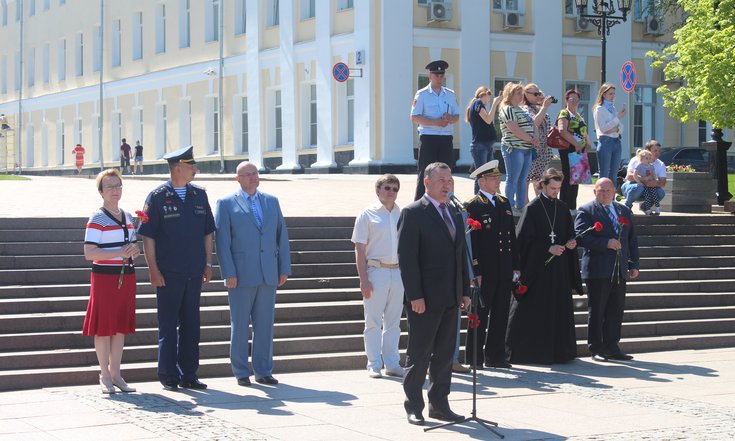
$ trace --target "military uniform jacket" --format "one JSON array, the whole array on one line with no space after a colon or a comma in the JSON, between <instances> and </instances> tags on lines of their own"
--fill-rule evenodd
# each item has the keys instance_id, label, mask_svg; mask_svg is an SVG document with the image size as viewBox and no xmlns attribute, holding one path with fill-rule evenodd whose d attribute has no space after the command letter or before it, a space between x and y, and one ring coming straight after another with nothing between
<instances>
[{"instance_id":1,"label":"military uniform jacket","mask_svg":"<svg viewBox=\"0 0 735 441\"><path fill-rule=\"evenodd\" d=\"M511 280L513 276L513 270L520 268L520 259L516 244L515 226L511 207L508 199L496 193L496 205L494 206L483 193L479 193L465 203L469 217L481 223L483 229L471 231L473 266L475 274L485 277L499 278Z\"/></svg>"},{"instance_id":2,"label":"military uniform jacket","mask_svg":"<svg viewBox=\"0 0 735 441\"><path fill-rule=\"evenodd\" d=\"M202 276L206 264L204 237L215 231L215 222L205 189L197 185L187 184L185 201L181 200L174 190L170 181L154 189L148 196L144 209L150 220L140 227L139 234L155 240L157 264L166 277L173 274L189 277Z\"/></svg>"}]
</instances>

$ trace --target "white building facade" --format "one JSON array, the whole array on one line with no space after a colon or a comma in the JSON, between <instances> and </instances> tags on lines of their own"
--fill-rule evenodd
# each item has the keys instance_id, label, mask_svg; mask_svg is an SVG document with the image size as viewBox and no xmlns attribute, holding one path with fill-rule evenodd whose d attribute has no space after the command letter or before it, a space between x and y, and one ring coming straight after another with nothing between
<instances>
[{"instance_id":1,"label":"white building facade","mask_svg":"<svg viewBox=\"0 0 735 441\"><path fill-rule=\"evenodd\" d=\"M584 117L592 127L591 104L600 85L600 43L595 26L579 22L570 0L290 0L1 0L0 36L5 43L0 49L0 109L13 129L0 138L0 170L21 167L26 171L53 172L71 171L75 166L71 151L78 142L86 148L86 167L116 166L122 138L143 143L145 164L159 163L164 153L192 144L199 167L210 172L247 158L261 168L285 172L319 171L372 172L408 170L415 165L413 151L419 138L408 116L415 91L428 80L424 66L434 59L448 60L447 86L455 89L462 110L478 86L487 85L496 92L508 81L535 82L548 93L562 98L565 89L574 87L582 92ZM619 84L619 68L629 59L636 66L638 83L634 92L626 95L619 87L616 105L628 106L624 152L632 152L654 136L665 146L697 146L709 133L707 125L684 125L670 118L655 90L662 82L661 73L652 69L644 54L650 49L660 50L668 37L652 30L641 0L634 0L636 7L627 22L614 26L607 43L607 81ZM456 125L454 142L460 164L469 164L470 127L462 121ZM350 66L350 78L342 83L333 79L333 66L340 61ZM561 101L551 109L552 116L560 110ZM444 14L434 9L435 3L442 3ZM220 76L220 34L222 67Z\"/></svg>"}]
</instances>

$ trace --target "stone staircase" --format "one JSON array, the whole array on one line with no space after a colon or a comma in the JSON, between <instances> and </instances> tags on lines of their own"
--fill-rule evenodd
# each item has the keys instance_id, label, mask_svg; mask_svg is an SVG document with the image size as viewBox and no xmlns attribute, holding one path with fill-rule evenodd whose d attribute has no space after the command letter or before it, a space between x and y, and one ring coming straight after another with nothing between
<instances>
[{"instance_id":1,"label":"stone staircase","mask_svg":"<svg viewBox=\"0 0 735 441\"><path fill-rule=\"evenodd\" d=\"M0 219L0 390L96 383L97 370L92 338L80 335L88 297L90 265L82 256L84 218L33 219ZM643 271L638 281L629 284L622 344L627 352L735 346L735 216L688 216L637 217ZM350 237L354 218L288 218L294 273L277 295L274 349L276 372L363 368L365 362L362 343L362 306ZM229 315L226 292L215 267L215 282L205 285L201 301L201 377L230 376L229 352ZM142 257L138 263L137 333L127 336L123 364L127 381L155 381L157 345L155 290L150 286ZM575 298L579 354L586 354L586 297ZM405 320L401 347L405 349Z\"/></svg>"}]
</instances>

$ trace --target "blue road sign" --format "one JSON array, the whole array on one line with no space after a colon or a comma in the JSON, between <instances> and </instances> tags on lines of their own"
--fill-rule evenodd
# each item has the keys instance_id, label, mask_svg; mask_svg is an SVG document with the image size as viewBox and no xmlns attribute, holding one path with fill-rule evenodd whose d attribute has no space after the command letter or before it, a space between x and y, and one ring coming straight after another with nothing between
<instances>
[{"instance_id":1,"label":"blue road sign","mask_svg":"<svg viewBox=\"0 0 735 441\"><path fill-rule=\"evenodd\" d=\"M339 63L334 64L332 72L334 79L339 82L344 82L348 80L350 75L349 72L349 68L346 64L342 62L337 62Z\"/></svg>"},{"instance_id":2,"label":"blue road sign","mask_svg":"<svg viewBox=\"0 0 735 441\"><path fill-rule=\"evenodd\" d=\"M622 88L625 92L630 93L634 89L637 80L635 67L631 61L626 61L623 65L620 72L620 83Z\"/></svg>"}]
</instances>

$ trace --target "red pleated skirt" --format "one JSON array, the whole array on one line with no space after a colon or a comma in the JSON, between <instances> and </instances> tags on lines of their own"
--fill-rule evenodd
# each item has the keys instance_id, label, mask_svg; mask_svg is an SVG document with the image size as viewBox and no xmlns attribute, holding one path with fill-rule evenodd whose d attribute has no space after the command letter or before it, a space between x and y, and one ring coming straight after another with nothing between
<instances>
[{"instance_id":1,"label":"red pleated skirt","mask_svg":"<svg viewBox=\"0 0 735 441\"><path fill-rule=\"evenodd\" d=\"M135 309L136 279L134 273L123 275L123 285L118 289L119 274L103 274L92 272L90 295L82 331L84 336L111 336L119 333L128 334L135 332Z\"/></svg>"}]
</instances>

